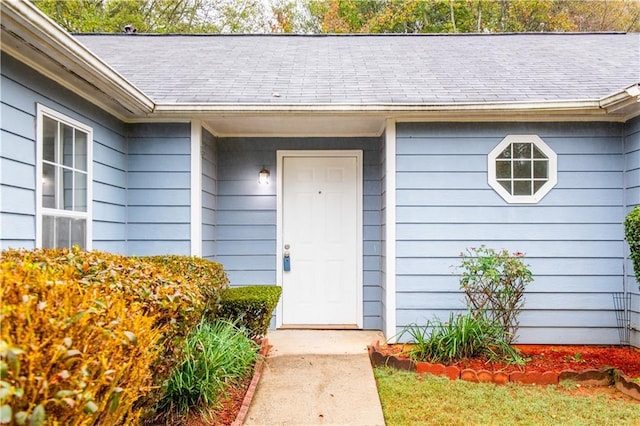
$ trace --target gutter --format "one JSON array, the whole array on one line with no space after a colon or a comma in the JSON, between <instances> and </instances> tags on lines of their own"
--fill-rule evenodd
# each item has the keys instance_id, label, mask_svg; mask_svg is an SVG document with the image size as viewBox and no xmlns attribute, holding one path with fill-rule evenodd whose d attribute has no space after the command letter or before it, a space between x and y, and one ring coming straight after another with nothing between
<instances>
[{"instance_id":1,"label":"gutter","mask_svg":"<svg viewBox=\"0 0 640 426\"><path fill-rule=\"evenodd\" d=\"M599 103L601 108L605 109L609 112L615 112L624 108L636 106L638 110L638 106L636 104L640 103L640 84L637 84L630 86L622 91L601 99ZM634 116L639 114L637 111Z\"/></svg>"},{"instance_id":2,"label":"gutter","mask_svg":"<svg viewBox=\"0 0 640 426\"><path fill-rule=\"evenodd\" d=\"M450 112L481 111L485 112L502 111L588 111L601 110L600 101L586 100L577 100L575 101L510 102L465 103L411 104L398 103L390 104L381 103L377 104L325 103L316 104L308 103L294 104L272 103L245 103L241 104L225 103L212 104L208 103L157 103L154 112L155 114L190 113L253 113L276 112L300 112L353 113L372 112L376 113L397 112Z\"/></svg>"}]
</instances>

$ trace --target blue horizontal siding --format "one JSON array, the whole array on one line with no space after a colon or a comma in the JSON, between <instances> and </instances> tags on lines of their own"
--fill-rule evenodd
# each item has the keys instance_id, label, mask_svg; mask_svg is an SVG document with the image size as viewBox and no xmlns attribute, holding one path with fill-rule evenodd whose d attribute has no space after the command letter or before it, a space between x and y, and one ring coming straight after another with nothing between
<instances>
[{"instance_id":1,"label":"blue horizontal siding","mask_svg":"<svg viewBox=\"0 0 640 426\"><path fill-rule=\"evenodd\" d=\"M447 172L437 171L409 172L405 171L398 177L397 182L398 186L407 189L435 189L439 190L448 189L467 189L475 186L480 182L487 181L486 170L480 171L465 171L454 174ZM624 176L619 172L595 171L560 171L558 175L558 183L555 189L622 189Z\"/></svg>"},{"instance_id":2,"label":"blue horizontal siding","mask_svg":"<svg viewBox=\"0 0 640 426\"><path fill-rule=\"evenodd\" d=\"M423 190L398 188L397 193L397 202L399 206L435 206L440 205L453 206L504 206L505 202L493 189L487 188L479 189L471 188L462 190L446 191L435 189ZM563 206L567 205L598 206L622 206L624 193L623 188L611 189L567 189L555 188L538 203L539 206Z\"/></svg>"},{"instance_id":3,"label":"blue horizontal siding","mask_svg":"<svg viewBox=\"0 0 640 426\"><path fill-rule=\"evenodd\" d=\"M205 129L202 129L202 231L202 256L209 259L214 259L218 251L217 232L217 199L218 193L217 176L218 159L217 144L214 136Z\"/></svg>"},{"instance_id":4,"label":"blue horizontal siding","mask_svg":"<svg viewBox=\"0 0 640 426\"><path fill-rule=\"evenodd\" d=\"M581 206L539 206L536 210L521 206L502 206L478 206L472 209L455 209L448 206L403 206L397 208L397 221L404 224L415 223L461 223L478 222L480 217L483 223L521 223L525 224L576 223L586 224L593 223L619 223L614 221L623 214L623 206L596 206L586 209Z\"/></svg>"},{"instance_id":5,"label":"blue horizontal siding","mask_svg":"<svg viewBox=\"0 0 640 426\"><path fill-rule=\"evenodd\" d=\"M9 159L0 158L0 177L4 185L23 189L32 190L35 186L35 168L33 165L20 162Z\"/></svg>"},{"instance_id":6,"label":"blue horizontal siding","mask_svg":"<svg viewBox=\"0 0 640 426\"><path fill-rule=\"evenodd\" d=\"M527 286L530 292L547 293L552 297L560 291L568 293L587 293L622 292L622 283L618 275L608 276L596 275L592 276L576 275L562 275L562 287L558 287L558 276L554 275L536 275L534 281ZM454 266L452 265L451 270L440 274L432 273L428 276L403 274L397 278L397 292L457 292L460 287L459 276L454 275Z\"/></svg>"},{"instance_id":7,"label":"blue horizontal siding","mask_svg":"<svg viewBox=\"0 0 640 426\"><path fill-rule=\"evenodd\" d=\"M128 189L182 189L189 188L190 184L190 174L186 172L162 173L164 172L134 172L128 171Z\"/></svg>"},{"instance_id":8,"label":"blue horizontal siding","mask_svg":"<svg viewBox=\"0 0 640 426\"><path fill-rule=\"evenodd\" d=\"M640 117L636 117L625 125L625 151L626 155L625 168L625 187L626 185L625 198L626 203L625 210L625 214L635 206L640 205ZM626 288L630 295L629 313L630 325L630 343L636 347L640 347L640 292L639 285L640 277L636 277L631 261L627 259L625 271ZM627 246L625 254L629 253Z\"/></svg>"},{"instance_id":9,"label":"blue horizontal siding","mask_svg":"<svg viewBox=\"0 0 640 426\"><path fill-rule=\"evenodd\" d=\"M35 141L31 139L25 138L2 129L0 136L0 156L3 158L35 166Z\"/></svg>"},{"instance_id":10,"label":"blue horizontal siding","mask_svg":"<svg viewBox=\"0 0 640 426\"><path fill-rule=\"evenodd\" d=\"M93 215L94 221L99 222L113 222L123 224L126 222L127 214L127 208L124 206L118 204L114 204L96 201L94 201L93 206Z\"/></svg>"},{"instance_id":11,"label":"blue horizontal siding","mask_svg":"<svg viewBox=\"0 0 640 426\"><path fill-rule=\"evenodd\" d=\"M129 254L147 255L170 254L191 254L190 215L191 196L190 191L190 174L191 128L189 123L150 123L129 125L129 154L127 158L127 167L129 178L129 186L127 190L128 214L127 233L129 241Z\"/></svg>"},{"instance_id":12,"label":"blue horizontal siding","mask_svg":"<svg viewBox=\"0 0 640 426\"><path fill-rule=\"evenodd\" d=\"M618 339L616 325L612 320L612 293L621 291L624 273L624 247L622 223L625 210L624 168L625 160L623 126L617 123L401 123L397 125L396 189L397 313L397 330L418 320L432 319L435 313L445 320L450 311L465 310L464 298L460 290L456 267L460 262L460 251L483 244L498 249L527 252L525 260L534 274L534 282L528 288L520 338L522 343L538 343L547 332L546 343L563 341L561 333L569 331L583 340L578 343L610 343ZM487 183L487 155L507 134L538 134L558 155L558 184L539 204L525 205L507 204ZM600 331L591 334L592 327Z\"/></svg>"},{"instance_id":13,"label":"blue horizontal siding","mask_svg":"<svg viewBox=\"0 0 640 426\"><path fill-rule=\"evenodd\" d=\"M156 238L155 239L133 240L129 240L127 246L130 256L149 256L161 254L190 255L191 249L190 241L178 240L169 240L167 241Z\"/></svg>"},{"instance_id":14,"label":"blue horizontal siding","mask_svg":"<svg viewBox=\"0 0 640 426\"><path fill-rule=\"evenodd\" d=\"M125 161L127 142L123 123L80 97L3 53L2 58L1 97L2 131L0 146L0 155L2 163L2 173L0 194L2 233L2 247L21 247L32 248L35 244L35 223L36 105L40 103L56 111L91 127L93 131L93 170L94 174L93 191L93 205L95 212L93 219L93 248L122 253L126 253L126 225L122 211L126 206L126 165ZM114 212L113 216L106 214L106 210Z\"/></svg>"},{"instance_id":15,"label":"blue horizontal siding","mask_svg":"<svg viewBox=\"0 0 640 426\"><path fill-rule=\"evenodd\" d=\"M618 240L622 245L623 230L621 226L622 218L619 219L617 224L608 223L600 224L593 223L583 224L541 224L506 224L502 225L495 223L465 223L453 224L449 223L415 224L397 224L397 239L402 240L441 240L472 241L515 240L545 241L554 240L570 241L591 240ZM566 250L571 250L569 245ZM619 249L618 254L623 252ZM467 246L462 246L461 250Z\"/></svg>"}]
</instances>

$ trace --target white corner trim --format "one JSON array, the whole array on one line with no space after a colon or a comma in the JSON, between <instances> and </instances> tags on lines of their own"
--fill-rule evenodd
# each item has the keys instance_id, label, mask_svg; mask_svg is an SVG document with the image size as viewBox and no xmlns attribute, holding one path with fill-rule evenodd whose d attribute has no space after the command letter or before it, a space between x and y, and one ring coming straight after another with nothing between
<instances>
[{"instance_id":1,"label":"white corner trim","mask_svg":"<svg viewBox=\"0 0 640 426\"><path fill-rule=\"evenodd\" d=\"M282 177L283 163L284 152L278 150L276 153L276 209L276 263L275 267L276 271L276 285L283 287L283 270L282 266L283 252L283 238L282 234L283 228L283 211L282 207L283 203L283 181ZM279 299L276 309L276 328L282 327L283 323L283 306L282 299L282 295Z\"/></svg>"},{"instance_id":2,"label":"white corner trim","mask_svg":"<svg viewBox=\"0 0 640 426\"><path fill-rule=\"evenodd\" d=\"M190 162L190 224L191 256L202 256L202 150L202 129L200 120L193 120L191 123L191 139Z\"/></svg>"},{"instance_id":3,"label":"white corner trim","mask_svg":"<svg viewBox=\"0 0 640 426\"><path fill-rule=\"evenodd\" d=\"M393 344L396 340L397 335L396 330L397 319L396 306L396 124L395 120L388 119L386 123L385 140L385 219L385 245L386 249L385 266L386 282L384 283L385 287L385 329L387 339Z\"/></svg>"}]
</instances>

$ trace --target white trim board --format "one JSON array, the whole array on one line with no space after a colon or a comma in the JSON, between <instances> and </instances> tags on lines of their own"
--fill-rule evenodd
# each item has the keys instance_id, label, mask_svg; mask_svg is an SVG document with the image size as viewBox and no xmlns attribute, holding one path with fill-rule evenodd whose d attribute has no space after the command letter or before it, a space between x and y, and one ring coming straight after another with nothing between
<instances>
[{"instance_id":1,"label":"white trim board","mask_svg":"<svg viewBox=\"0 0 640 426\"><path fill-rule=\"evenodd\" d=\"M396 124L395 120L388 119L386 124L385 141L385 244L386 253L385 258L385 274L386 278L385 287L385 293L384 332L391 343L395 342L396 338L396 326L397 322L396 315Z\"/></svg>"},{"instance_id":2,"label":"white trim board","mask_svg":"<svg viewBox=\"0 0 640 426\"><path fill-rule=\"evenodd\" d=\"M202 256L202 147L202 129L200 120L194 120L191 122L190 179L191 186L190 195L190 243L191 247L190 250L191 256Z\"/></svg>"}]
</instances>

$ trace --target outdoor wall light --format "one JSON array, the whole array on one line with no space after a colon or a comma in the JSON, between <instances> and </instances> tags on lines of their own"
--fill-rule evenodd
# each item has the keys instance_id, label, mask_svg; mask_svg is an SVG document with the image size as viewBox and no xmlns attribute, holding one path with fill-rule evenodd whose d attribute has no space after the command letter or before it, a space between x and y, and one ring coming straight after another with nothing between
<instances>
[{"instance_id":1,"label":"outdoor wall light","mask_svg":"<svg viewBox=\"0 0 640 426\"><path fill-rule=\"evenodd\" d=\"M265 185L269 184L269 180L270 174L269 170L263 167L262 170L260 170L259 174L258 183L262 185Z\"/></svg>"}]
</instances>

